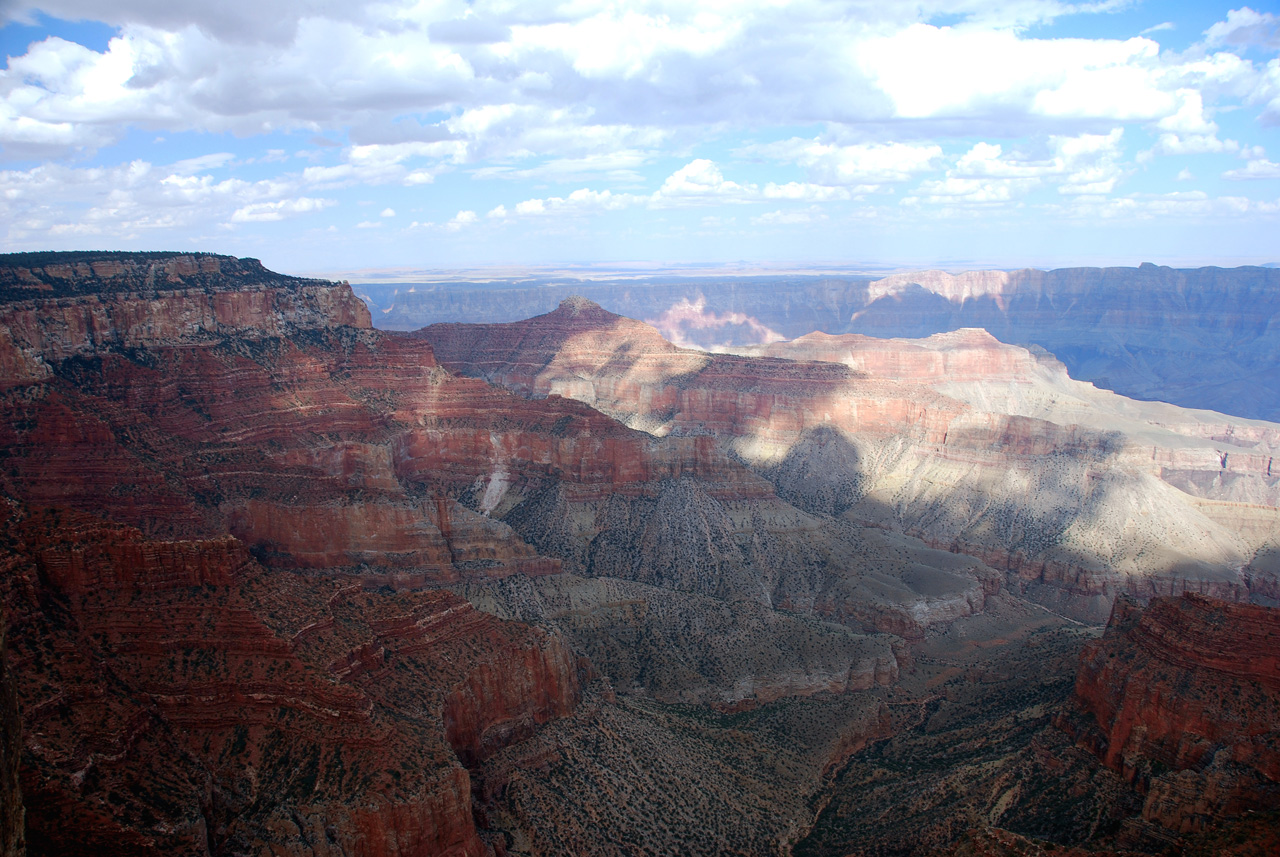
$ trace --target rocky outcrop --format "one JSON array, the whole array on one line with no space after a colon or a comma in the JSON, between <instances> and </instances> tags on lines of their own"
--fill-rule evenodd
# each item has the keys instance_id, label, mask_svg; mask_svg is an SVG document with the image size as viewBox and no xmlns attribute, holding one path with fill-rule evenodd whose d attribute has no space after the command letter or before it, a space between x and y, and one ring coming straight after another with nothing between
<instances>
[{"instance_id":1,"label":"rocky outcrop","mask_svg":"<svg viewBox=\"0 0 1280 857\"><path fill-rule=\"evenodd\" d=\"M1198 832L1217 822L1258 810L1280 808L1280 647L1280 609L1234 604L1195 595L1153 600L1145 610L1129 600L1118 600L1104 638L1085 647L1075 690L1075 707L1059 723L1144 795L1143 821L1180 834Z\"/></svg>"},{"instance_id":2,"label":"rocky outcrop","mask_svg":"<svg viewBox=\"0 0 1280 857\"><path fill-rule=\"evenodd\" d=\"M378 308L376 324L403 331L445 321L508 322L551 311L562 298L579 293L622 315L651 321L671 340L704 348L760 344L778 337L793 339L814 332L892 337L923 337L964 328L985 328L1003 342L1033 343L1049 350L1066 364L1073 376L1139 399L1166 401L1188 408L1209 409L1248 418L1280 421L1280 395L1268 381L1279 352L1280 272L1258 267L1181 269L1143 265L1137 268L1068 268L1056 270L909 272L884 277L791 275L552 280L531 286L527 281L360 286Z\"/></svg>"},{"instance_id":3,"label":"rocky outcrop","mask_svg":"<svg viewBox=\"0 0 1280 857\"><path fill-rule=\"evenodd\" d=\"M528 735L498 728L505 721L540 724L573 711L578 692L577 666L556 641L522 626L495 620L445 592L365 591L363 582L266 572L232 539L209 545L153 543L131 529L61 513L32 516L15 509L21 524L7 534L14 549L6 569L5 600L12 617L13 664L27 729L23 782L31 853L243 853L346 854L427 853L479 855L487 852L473 824L465 742L455 741L460 730L477 729L494 748ZM497 697L475 691L492 686L495 664L502 664L503 690ZM71 568L94 568L92 587Z\"/></svg>"},{"instance_id":4,"label":"rocky outcrop","mask_svg":"<svg viewBox=\"0 0 1280 857\"><path fill-rule=\"evenodd\" d=\"M371 326L368 310L345 285L286 277L267 271L255 260L206 255L163 255L125 254L80 258L81 254L12 254L0 268L0 381L7 385L44 380L52 375L52 365L73 355L86 355L107 349L130 349L208 341L227 335L260 338L337 325Z\"/></svg>"},{"instance_id":5,"label":"rocky outcrop","mask_svg":"<svg viewBox=\"0 0 1280 857\"><path fill-rule=\"evenodd\" d=\"M25 815L19 780L19 765L22 743L22 727L12 673L8 660L4 615L0 610L0 856L5 857L22 857L25 853Z\"/></svg>"},{"instance_id":6,"label":"rocky outcrop","mask_svg":"<svg viewBox=\"0 0 1280 857\"><path fill-rule=\"evenodd\" d=\"M714 354L676 348L650 326L614 315L585 299L573 299L546 316L504 325L435 325L421 331L444 365L534 397L571 396L659 437L713 436L730 454L773 483L782 498L808 511L907 533L935 548L966 553L1007 574L1010 586L1078 617L1101 623L1118 593L1148 596L1193 591L1230 598L1270 597L1271 577L1264 560L1280 532L1280 474L1270 472L1270 455L1280 444L1280 426L1128 400L1071 379L1062 364L1046 354L1002 344L982 330L965 330L912 341L815 334L796 340ZM1255 556L1257 573L1242 571Z\"/></svg>"}]
</instances>

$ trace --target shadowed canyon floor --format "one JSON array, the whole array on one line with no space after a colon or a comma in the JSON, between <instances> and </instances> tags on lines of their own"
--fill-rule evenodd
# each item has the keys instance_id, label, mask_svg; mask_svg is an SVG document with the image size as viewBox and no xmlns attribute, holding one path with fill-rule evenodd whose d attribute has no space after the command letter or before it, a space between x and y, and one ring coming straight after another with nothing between
<instances>
[{"instance_id":1,"label":"shadowed canyon floor","mask_svg":"<svg viewBox=\"0 0 1280 857\"><path fill-rule=\"evenodd\" d=\"M16 254L0 263L1 601L6 630L0 650L0 846L30 854L355 855L905 853L1078 844L1155 854L1220 835L1262 843L1246 812L1276 807L1276 705L1274 663L1247 663L1241 652L1276 645L1276 480L1261 464L1277 444L1277 426L1125 400L1071 380L1055 360L969 332L917 342L807 337L765 354L714 355L677 349L651 329L578 300L522 325L381 333L347 285L282 277L249 260L178 254ZM1167 706L1210 686L1239 688L1234 707ZM1114 598L1186 591L1218 596L1119 603L1105 636L1097 628Z\"/></svg>"}]
</instances>

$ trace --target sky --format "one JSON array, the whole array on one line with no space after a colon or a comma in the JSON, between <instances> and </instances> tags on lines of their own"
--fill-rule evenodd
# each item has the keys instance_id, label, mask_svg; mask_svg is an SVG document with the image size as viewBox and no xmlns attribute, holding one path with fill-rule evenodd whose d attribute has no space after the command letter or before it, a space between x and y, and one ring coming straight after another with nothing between
<instances>
[{"instance_id":1,"label":"sky","mask_svg":"<svg viewBox=\"0 0 1280 857\"><path fill-rule=\"evenodd\" d=\"M400 266L428 269L627 262L944 267L1155 263L1183 265L1280 262L1280 9L1268 3L1018 0L605 2L601 0L458 0L354 3L349 0L0 0L0 252L51 249L200 250L256 257L277 271L314 272Z\"/></svg>"}]
</instances>

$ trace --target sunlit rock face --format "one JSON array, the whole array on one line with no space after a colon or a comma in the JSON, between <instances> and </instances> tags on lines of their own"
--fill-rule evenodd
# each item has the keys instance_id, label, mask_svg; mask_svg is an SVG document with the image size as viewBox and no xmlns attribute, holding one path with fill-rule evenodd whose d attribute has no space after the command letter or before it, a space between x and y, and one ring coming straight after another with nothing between
<instances>
[{"instance_id":1,"label":"sunlit rock face","mask_svg":"<svg viewBox=\"0 0 1280 857\"><path fill-rule=\"evenodd\" d=\"M1145 609L1126 599L1117 603L1104 638L1086 646L1075 688L1075 704L1060 720L1061 726L1144 794L1143 820L1180 833L1196 832L1220 820L1259 810L1280 808L1280 609L1228 603L1196 595L1153 600Z\"/></svg>"},{"instance_id":2,"label":"sunlit rock face","mask_svg":"<svg viewBox=\"0 0 1280 857\"><path fill-rule=\"evenodd\" d=\"M1064 361L1074 376L1136 398L1165 401L1188 407L1211 409L1246 417L1280 420L1280 394L1266 380L1280 356L1280 270L1259 267L1178 269L1145 264L1137 268L1070 268L1054 270L975 271L952 275L937 270L896 275L871 283L866 307L856 313L850 331L880 336L921 336L962 327L984 327L1002 341L1040 344Z\"/></svg>"},{"instance_id":3,"label":"sunlit rock face","mask_svg":"<svg viewBox=\"0 0 1280 857\"><path fill-rule=\"evenodd\" d=\"M1276 545L1280 542L1280 473L1274 466L1280 426L1124 398L1070 378L1063 365L1046 353L1005 345L982 330L962 330L918 340L878 340L862 336L813 334L796 340L714 354L677 348L647 325L611 314L588 300L566 300L554 313L505 325L435 325L421 331L445 366L498 383L532 398L568 395L656 436L712 436L735 458L772 482L781 497L809 512L909 534L935 547L971 555L1006 573L1009 584L1039 600L1089 620L1103 622L1117 593L1144 597L1192 590L1231 599L1274 598Z\"/></svg>"},{"instance_id":4,"label":"sunlit rock face","mask_svg":"<svg viewBox=\"0 0 1280 857\"><path fill-rule=\"evenodd\" d=\"M1143 265L1137 268L1067 268L1054 270L910 272L883 277L778 275L595 280L439 284L414 290L379 286L375 325L406 331L437 322L509 322L551 311L566 295L583 294L617 314L648 321L674 342L709 350L767 343L776 338L794 339L813 332L918 338L965 328L984 328L1002 342L1039 345L1056 355L1075 377L1133 398L1161 401L1249 418L1280 421L1280 394L1270 377L1280 355L1280 270L1259 267L1180 269Z\"/></svg>"}]
</instances>

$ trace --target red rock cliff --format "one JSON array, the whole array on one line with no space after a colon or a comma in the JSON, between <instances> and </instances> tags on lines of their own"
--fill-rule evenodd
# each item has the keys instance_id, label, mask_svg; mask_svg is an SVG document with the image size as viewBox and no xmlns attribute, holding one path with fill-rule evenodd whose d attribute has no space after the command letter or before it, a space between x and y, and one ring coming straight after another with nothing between
<instances>
[{"instance_id":1,"label":"red rock cliff","mask_svg":"<svg viewBox=\"0 0 1280 857\"><path fill-rule=\"evenodd\" d=\"M9 666L4 615L0 610L0 857L21 857L25 852L25 816L19 781L19 765L22 743L22 730L12 672Z\"/></svg>"},{"instance_id":2,"label":"red rock cliff","mask_svg":"<svg viewBox=\"0 0 1280 857\"><path fill-rule=\"evenodd\" d=\"M427 344L372 332L364 306L342 285L280 277L249 261L206 256L35 256L0 269L0 444L7 464L0 474L0 525L7 548L0 567L0 601L10 621L10 666L26 723L23 780L29 848L41 854L264 853L330 855L480 855L488 850L472 822L470 773L458 759L472 761L573 710L578 698L577 665L556 637L479 613L454 595L421 587L471 577L559 571L506 526L457 501L488 466L467 457L482 444L502 444L504 469L516 480L595 480L606 493L617 471L701 465L695 446L650 457L648 441L579 405L556 400L534 407L476 381L454 379L437 366ZM427 432L456 455L434 470L411 452ZM630 452L631 464L593 458L605 439ZM564 430L580 422L591 443L575 449Z\"/></svg>"},{"instance_id":3,"label":"red rock cliff","mask_svg":"<svg viewBox=\"0 0 1280 857\"><path fill-rule=\"evenodd\" d=\"M1059 721L1106 764L1147 794L1144 819L1181 832L1196 831L1210 822L1251 810L1280 807L1280 609L1231 603L1191 594L1176 598L1156 598L1145 610L1129 600L1118 600L1104 638L1088 645L1082 655L1075 693L1076 709Z\"/></svg>"}]
</instances>

